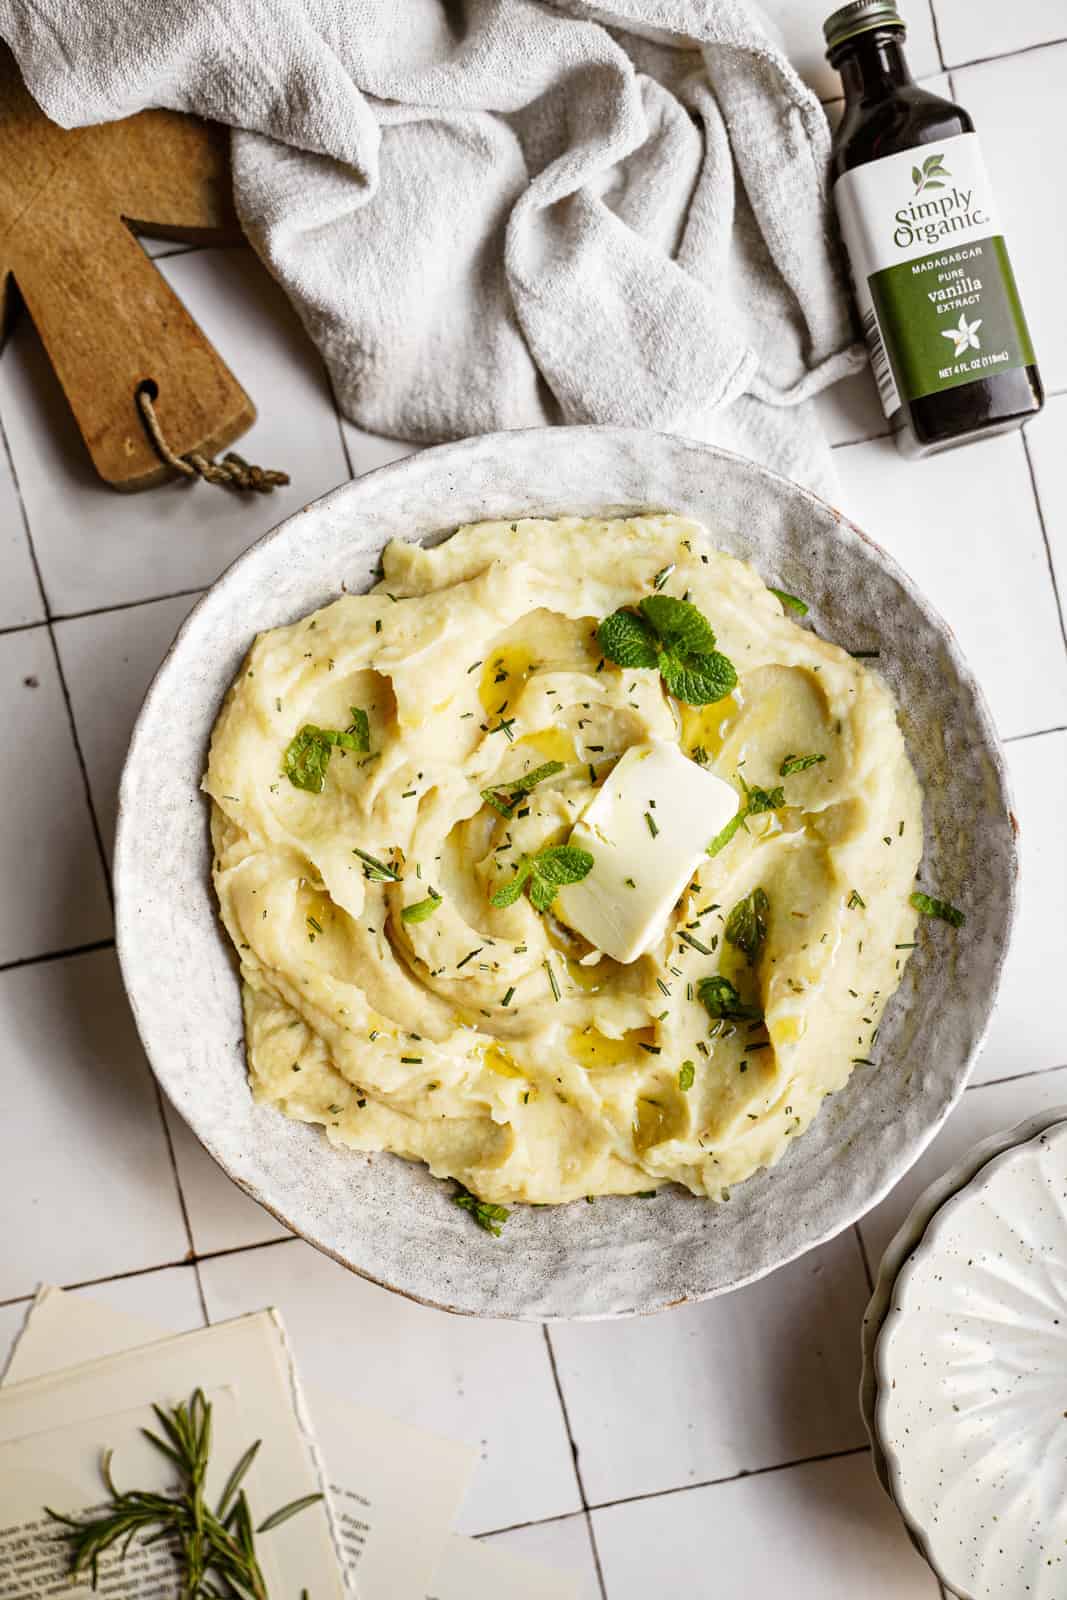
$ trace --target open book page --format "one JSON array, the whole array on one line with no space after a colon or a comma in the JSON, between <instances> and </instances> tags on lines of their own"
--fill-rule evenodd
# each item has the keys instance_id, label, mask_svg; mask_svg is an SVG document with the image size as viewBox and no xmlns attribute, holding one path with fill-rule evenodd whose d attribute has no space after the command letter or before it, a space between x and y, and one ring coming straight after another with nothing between
<instances>
[{"instance_id":1,"label":"open book page","mask_svg":"<svg viewBox=\"0 0 1067 1600\"><path fill-rule=\"evenodd\" d=\"M477 1459L476 1449L394 1420L373 1410L341 1401L326 1391L302 1385L329 1483L340 1544L360 1600L422 1600L432 1580ZM48 1288L39 1295L11 1357L4 1383L20 1382L77 1362L123 1351L161 1337L159 1328L83 1296Z\"/></svg>"},{"instance_id":2,"label":"open book page","mask_svg":"<svg viewBox=\"0 0 1067 1600\"><path fill-rule=\"evenodd\" d=\"M475 1448L448 1440L303 1385L334 1505L334 1520L350 1572L354 1572L360 1600L505 1600L577 1600L578 1581L493 1547L449 1533L477 1459ZM89 1298L49 1288L40 1293L10 1359L4 1383L38 1377L77 1362L117 1353L160 1337L158 1327ZM145 1583L136 1600L170 1600L174 1588L158 1595ZM51 1591L35 1588L34 1597ZM0 1584L0 1600L9 1598Z\"/></svg>"},{"instance_id":3,"label":"open book page","mask_svg":"<svg viewBox=\"0 0 1067 1600\"><path fill-rule=\"evenodd\" d=\"M40 1525L43 1506L75 1518L100 1509L109 1497L100 1470L103 1449L113 1450L112 1474L119 1487L167 1492L175 1479L173 1465L143 1437L143 1428L158 1428L151 1404L169 1407L201 1388L213 1406L213 1434L206 1488L208 1501L216 1501L231 1470L256 1438L263 1444L243 1483L256 1523L281 1506L324 1489L311 1440L300 1412L295 1378L282 1326L274 1313L266 1311L13 1383L0 1388L0 1596L37 1595L66 1587L61 1566ZM268 1588L280 1600L308 1589L320 1600L343 1600L346 1589L325 1502L319 1502L261 1537L256 1546ZM130 1566L111 1556L102 1570L107 1593L116 1600L174 1591L160 1548L139 1552Z\"/></svg>"}]
</instances>

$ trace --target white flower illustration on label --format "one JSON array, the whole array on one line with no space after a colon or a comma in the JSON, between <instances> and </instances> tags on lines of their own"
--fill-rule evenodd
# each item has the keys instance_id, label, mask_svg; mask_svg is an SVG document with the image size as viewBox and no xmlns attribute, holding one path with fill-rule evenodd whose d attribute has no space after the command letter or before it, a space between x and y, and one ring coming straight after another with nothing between
<instances>
[{"instance_id":1,"label":"white flower illustration on label","mask_svg":"<svg viewBox=\"0 0 1067 1600\"><path fill-rule=\"evenodd\" d=\"M982 326L982 319L977 319L972 323L967 322L965 314L961 312L958 327L941 330L941 336L954 341L954 357L958 359L968 348L980 350L980 342L977 336L977 330Z\"/></svg>"}]
</instances>

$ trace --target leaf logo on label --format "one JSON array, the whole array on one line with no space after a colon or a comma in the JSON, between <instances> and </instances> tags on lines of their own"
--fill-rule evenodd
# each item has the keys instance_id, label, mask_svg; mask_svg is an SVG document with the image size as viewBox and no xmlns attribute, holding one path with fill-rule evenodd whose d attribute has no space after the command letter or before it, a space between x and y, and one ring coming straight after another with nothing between
<instances>
[{"instance_id":1,"label":"leaf logo on label","mask_svg":"<svg viewBox=\"0 0 1067 1600\"><path fill-rule=\"evenodd\" d=\"M912 179L915 186L914 192L916 196L930 189L939 189L945 187L943 179L950 178L951 174L943 165L943 155L939 153L928 157L923 161L921 169L917 165L912 168Z\"/></svg>"}]
</instances>

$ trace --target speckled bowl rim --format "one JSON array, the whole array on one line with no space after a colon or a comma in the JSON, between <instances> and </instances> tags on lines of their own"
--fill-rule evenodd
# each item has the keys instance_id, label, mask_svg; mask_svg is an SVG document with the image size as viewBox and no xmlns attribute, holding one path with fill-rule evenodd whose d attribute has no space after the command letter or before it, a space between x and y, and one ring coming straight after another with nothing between
<instances>
[{"instance_id":1,"label":"speckled bowl rim","mask_svg":"<svg viewBox=\"0 0 1067 1600\"><path fill-rule=\"evenodd\" d=\"M894 1303L888 1308L875 1342L873 1358L876 1383L874 1420L878 1445L887 1470L889 1491L914 1544L940 1582L956 1600L982 1600L977 1596L956 1587L932 1554L924 1521L908 1502L903 1483L903 1462L901 1453L888 1439L887 1413L895 1386L899 1390L899 1378L893 1380L887 1371L895 1335L908 1316L908 1308ZM902 1265L894 1283L894 1300L898 1291L905 1295L924 1257L959 1210L967 1204L973 1192L990 1182L997 1174L1040 1142L1067 1137L1067 1119L1062 1116L990 1155L964 1185L953 1191L931 1217L917 1246ZM1019 1126L1025 1129L1034 1118Z\"/></svg>"},{"instance_id":2,"label":"speckled bowl rim","mask_svg":"<svg viewBox=\"0 0 1067 1600\"><path fill-rule=\"evenodd\" d=\"M148 689L131 739L119 791L114 867L116 948L133 1015L153 1072L208 1152L239 1187L290 1230L359 1275L419 1303L461 1314L534 1321L599 1320L645 1314L714 1297L751 1283L837 1236L879 1202L930 1143L957 1101L989 1028L1015 915L1018 873L1017 828L1006 766L986 700L949 627L895 560L855 524L811 491L737 454L678 436L629 429L579 426L511 431L435 446L382 466L334 490L283 520L235 559L191 609ZM364 485L390 481L399 489L414 463L441 468L441 529L453 530L462 520L453 515L448 492L466 465L487 449L508 451L516 442L558 452L590 442L593 447L638 450L646 440L666 456L695 452L765 486L766 492L804 505L826 533L857 544L934 630L960 693L970 701L980 745L989 762L995 789L995 812L1009 823L996 950L988 959L989 987L971 1006L965 1054L954 1064L950 1081L941 1080L923 1125L881 1167L876 1181L861 1189L852 1179L847 1196L822 1220L806 1218L782 1248L771 1249L753 1265L651 1292L612 1281L611 1294L580 1306L495 1295L489 1301L430 1290L350 1258L317 1230L286 1215L285 1198L268 1193L221 1157L168 1087L168 1072L138 976L136 913L132 892L133 814L132 780L164 685L201 613L274 543L296 537L302 519L358 497ZM619 511L621 501L612 498L608 484L599 502L603 514ZM643 502L648 509L669 509L669 497L651 496ZM468 1250L473 1257L481 1242L475 1231ZM626 501L622 514L637 514L635 501ZM249 643L257 628L251 620L247 630ZM529 508L514 515L537 515ZM430 529L419 538L433 539Z\"/></svg>"},{"instance_id":3,"label":"speckled bowl rim","mask_svg":"<svg viewBox=\"0 0 1067 1600\"><path fill-rule=\"evenodd\" d=\"M871 1446L875 1469L887 1493L893 1494L875 1422L877 1384L873 1353L892 1300L899 1272L912 1253L917 1250L932 1219L952 1196L975 1179L991 1158L1032 1139L1067 1118L1067 1103L1037 1113L980 1141L919 1195L883 1253L872 1293L861 1324L861 1375L859 1395L861 1413Z\"/></svg>"}]
</instances>

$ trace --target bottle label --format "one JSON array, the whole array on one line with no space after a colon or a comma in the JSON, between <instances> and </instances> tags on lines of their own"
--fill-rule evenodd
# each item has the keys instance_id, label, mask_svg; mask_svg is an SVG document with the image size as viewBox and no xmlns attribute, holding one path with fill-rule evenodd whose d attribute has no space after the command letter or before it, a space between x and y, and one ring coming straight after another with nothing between
<instances>
[{"instance_id":1,"label":"bottle label","mask_svg":"<svg viewBox=\"0 0 1067 1600\"><path fill-rule=\"evenodd\" d=\"M852 272L857 303L883 408L888 419L906 402L1034 363L1034 355L976 134L968 133L871 161L840 176L834 187L834 199Z\"/></svg>"}]
</instances>

